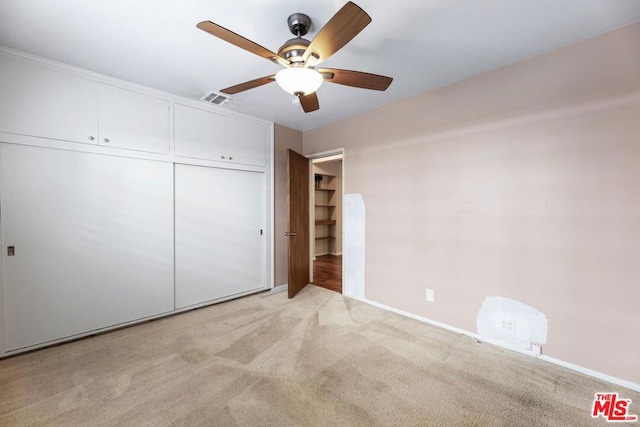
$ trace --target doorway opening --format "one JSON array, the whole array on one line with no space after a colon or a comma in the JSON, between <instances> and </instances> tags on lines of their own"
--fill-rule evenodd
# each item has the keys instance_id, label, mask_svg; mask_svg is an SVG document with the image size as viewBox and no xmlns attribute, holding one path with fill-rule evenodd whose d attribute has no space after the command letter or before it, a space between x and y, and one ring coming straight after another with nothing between
<instances>
[{"instance_id":1,"label":"doorway opening","mask_svg":"<svg viewBox=\"0 0 640 427\"><path fill-rule=\"evenodd\" d=\"M343 288L343 187L343 162L342 149L338 152L326 153L311 156L311 184L313 188L310 193L311 251L312 258L311 283L318 286L341 293Z\"/></svg>"}]
</instances>

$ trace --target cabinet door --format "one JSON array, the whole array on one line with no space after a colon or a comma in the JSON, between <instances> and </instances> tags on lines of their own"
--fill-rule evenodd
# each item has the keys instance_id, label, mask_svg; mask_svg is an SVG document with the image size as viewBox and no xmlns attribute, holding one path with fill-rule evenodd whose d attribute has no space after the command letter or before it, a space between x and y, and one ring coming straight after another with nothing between
<instances>
[{"instance_id":1,"label":"cabinet door","mask_svg":"<svg viewBox=\"0 0 640 427\"><path fill-rule=\"evenodd\" d=\"M97 83L39 66L10 59L0 56L0 132L5 132L77 142L97 144Z\"/></svg>"},{"instance_id":2,"label":"cabinet door","mask_svg":"<svg viewBox=\"0 0 640 427\"><path fill-rule=\"evenodd\" d=\"M267 133L265 125L246 119L231 117L226 117L225 131L226 151L228 158L234 162L244 164L260 166L265 166L266 162L266 139Z\"/></svg>"},{"instance_id":3,"label":"cabinet door","mask_svg":"<svg viewBox=\"0 0 640 427\"><path fill-rule=\"evenodd\" d=\"M224 116L206 111L177 104L174 104L174 135L175 155L180 156L195 158L215 160L225 160L224 143L224 131L225 121Z\"/></svg>"},{"instance_id":4,"label":"cabinet door","mask_svg":"<svg viewBox=\"0 0 640 427\"><path fill-rule=\"evenodd\" d=\"M265 175L261 173L182 165L177 164L175 168L175 251L176 309L259 289L265 289L266 240L261 231L265 226Z\"/></svg>"},{"instance_id":5,"label":"cabinet door","mask_svg":"<svg viewBox=\"0 0 640 427\"><path fill-rule=\"evenodd\" d=\"M9 351L166 312L173 310L173 219L172 164L0 143L0 197L3 247L15 246L15 254L9 257L6 249L2 251L4 286L6 342Z\"/></svg>"},{"instance_id":6,"label":"cabinet door","mask_svg":"<svg viewBox=\"0 0 640 427\"><path fill-rule=\"evenodd\" d=\"M168 101L107 85L99 84L99 144L112 147L148 152L169 154L169 105Z\"/></svg>"}]
</instances>

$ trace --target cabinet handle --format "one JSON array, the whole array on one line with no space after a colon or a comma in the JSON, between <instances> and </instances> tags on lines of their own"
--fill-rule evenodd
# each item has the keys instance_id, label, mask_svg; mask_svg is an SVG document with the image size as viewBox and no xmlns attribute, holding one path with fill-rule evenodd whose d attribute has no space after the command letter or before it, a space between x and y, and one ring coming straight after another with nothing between
<instances>
[{"instance_id":1,"label":"cabinet handle","mask_svg":"<svg viewBox=\"0 0 640 427\"><path fill-rule=\"evenodd\" d=\"M107 138L105 138L102 140L106 143L109 143L111 141Z\"/></svg>"},{"instance_id":2,"label":"cabinet handle","mask_svg":"<svg viewBox=\"0 0 640 427\"><path fill-rule=\"evenodd\" d=\"M221 159L225 159L225 158L224 154L222 157L221 155Z\"/></svg>"},{"instance_id":3,"label":"cabinet handle","mask_svg":"<svg viewBox=\"0 0 640 427\"><path fill-rule=\"evenodd\" d=\"M89 135L88 140L92 141L95 140L95 137L93 136L90 136Z\"/></svg>"},{"instance_id":4,"label":"cabinet handle","mask_svg":"<svg viewBox=\"0 0 640 427\"><path fill-rule=\"evenodd\" d=\"M229 157L229 160L233 160L233 157Z\"/></svg>"}]
</instances>

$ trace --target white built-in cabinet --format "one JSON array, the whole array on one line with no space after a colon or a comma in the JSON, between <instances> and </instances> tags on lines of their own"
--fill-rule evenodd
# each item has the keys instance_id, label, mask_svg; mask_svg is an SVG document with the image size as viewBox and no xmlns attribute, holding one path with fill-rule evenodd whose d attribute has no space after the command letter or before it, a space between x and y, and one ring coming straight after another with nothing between
<instances>
[{"instance_id":1,"label":"white built-in cabinet","mask_svg":"<svg viewBox=\"0 0 640 427\"><path fill-rule=\"evenodd\" d=\"M266 128L263 124L234 117L227 117L225 124L225 133L226 141L225 148L228 156L238 163L261 166L265 165L266 148L265 143Z\"/></svg>"},{"instance_id":2,"label":"white built-in cabinet","mask_svg":"<svg viewBox=\"0 0 640 427\"><path fill-rule=\"evenodd\" d=\"M3 256L6 335L7 350L13 350L173 310L173 173L171 164L138 159L112 157L95 154L0 143L0 189L2 213L2 239L5 246L14 248L14 256Z\"/></svg>"},{"instance_id":3,"label":"white built-in cabinet","mask_svg":"<svg viewBox=\"0 0 640 427\"><path fill-rule=\"evenodd\" d=\"M267 154L266 150L267 130L265 124L245 119L225 116L211 112L178 104L175 104L174 111L175 135L175 155L180 156L224 161L248 165L265 166Z\"/></svg>"},{"instance_id":4,"label":"white built-in cabinet","mask_svg":"<svg viewBox=\"0 0 640 427\"><path fill-rule=\"evenodd\" d=\"M0 57L0 131L10 133L83 143L97 144L98 124L98 83L49 68L42 65L11 59L7 57Z\"/></svg>"},{"instance_id":5,"label":"white built-in cabinet","mask_svg":"<svg viewBox=\"0 0 640 427\"><path fill-rule=\"evenodd\" d=\"M174 104L174 125L175 155L190 158L196 158L214 160L226 160L224 132L225 126L225 116L221 114L211 112L178 104Z\"/></svg>"},{"instance_id":6,"label":"white built-in cabinet","mask_svg":"<svg viewBox=\"0 0 640 427\"><path fill-rule=\"evenodd\" d=\"M0 50L0 285L0 357L103 330L259 291L271 287L271 163L272 131L269 123L228 112L112 79Z\"/></svg>"},{"instance_id":7,"label":"white built-in cabinet","mask_svg":"<svg viewBox=\"0 0 640 427\"><path fill-rule=\"evenodd\" d=\"M148 152L165 154L169 153L170 147L169 117L170 107L169 101L100 83L98 93L98 115L99 119L98 144L106 146Z\"/></svg>"},{"instance_id":8,"label":"white built-in cabinet","mask_svg":"<svg viewBox=\"0 0 640 427\"><path fill-rule=\"evenodd\" d=\"M265 281L266 220L264 200L265 173L184 165L176 164L175 169L175 252L176 308L182 308L230 295L242 293L260 288Z\"/></svg>"}]
</instances>

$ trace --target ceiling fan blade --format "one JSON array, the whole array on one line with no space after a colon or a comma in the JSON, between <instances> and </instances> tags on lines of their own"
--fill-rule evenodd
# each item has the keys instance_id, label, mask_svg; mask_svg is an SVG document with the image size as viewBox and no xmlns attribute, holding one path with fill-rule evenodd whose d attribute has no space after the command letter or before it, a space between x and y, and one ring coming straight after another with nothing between
<instances>
[{"instance_id":1,"label":"ceiling fan blade","mask_svg":"<svg viewBox=\"0 0 640 427\"><path fill-rule=\"evenodd\" d=\"M270 75L235 85L221 90L220 92L227 94L234 94L251 89L270 83L275 81L275 75Z\"/></svg>"},{"instance_id":2,"label":"ceiling fan blade","mask_svg":"<svg viewBox=\"0 0 640 427\"><path fill-rule=\"evenodd\" d=\"M315 92L311 93L311 94L299 97L300 103L305 113L313 112L319 109L319 104L317 94Z\"/></svg>"},{"instance_id":3,"label":"ceiling fan blade","mask_svg":"<svg viewBox=\"0 0 640 427\"><path fill-rule=\"evenodd\" d=\"M197 24L197 28L198 28L234 45L271 61L278 63L286 67L289 67L290 63L277 54L250 40L210 21L203 21Z\"/></svg>"},{"instance_id":4,"label":"ceiling fan blade","mask_svg":"<svg viewBox=\"0 0 640 427\"><path fill-rule=\"evenodd\" d=\"M340 49L351 40L371 22L370 16L354 3L349 1L329 20L325 26L321 28L305 52L302 58L306 65L312 56L316 59L310 64L313 66L325 60Z\"/></svg>"},{"instance_id":5,"label":"ceiling fan blade","mask_svg":"<svg viewBox=\"0 0 640 427\"><path fill-rule=\"evenodd\" d=\"M315 70L320 72L326 81L343 85L366 89L383 91L387 89L393 80L393 78L380 75L357 71L346 70L330 68L319 68Z\"/></svg>"}]
</instances>

